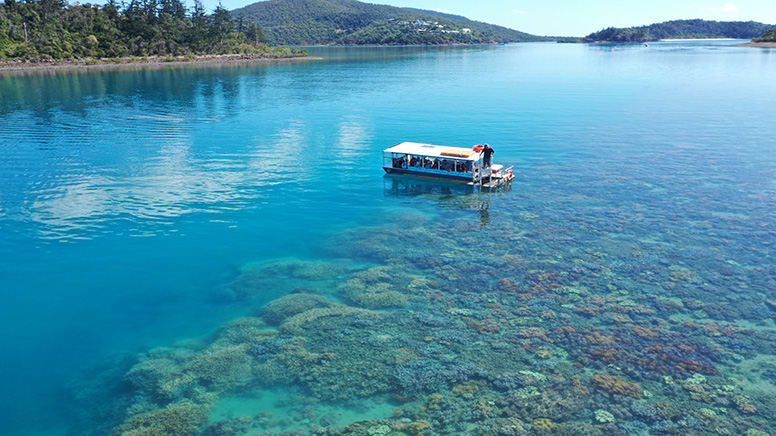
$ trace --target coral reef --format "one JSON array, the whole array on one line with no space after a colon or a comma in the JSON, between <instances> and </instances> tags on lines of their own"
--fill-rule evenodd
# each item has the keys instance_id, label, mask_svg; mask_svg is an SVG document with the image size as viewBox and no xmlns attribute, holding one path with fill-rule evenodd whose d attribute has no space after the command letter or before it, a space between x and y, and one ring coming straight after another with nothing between
<instances>
[{"instance_id":1,"label":"coral reef","mask_svg":"<svg viewBox=\"0 0 776 436\"><path fill-rule=\"evenodd\" d=\"M437 205L454 213L397 215L373 227L351 228L332 237L322 247L329 259L313 262L290 259L248 265L224 286L238 299L251 298L270 288L279 298L265 305L258 316L238 319L198 342L146 352L125 374L124 420L115 424L117 434L301 434L370 436L445 435L561 435L776 434L776 362L771 361L776 332L772 322L776 267L761 263L775 248L761 243L737 249L726 241L745 242L738 236L743 229L775 234L762 209L755 229L748 222L716 218L710 205L703 216L714 226L688 227L658 212L684 206L645 194L639 204L615 188L640 186L633 176L591 173L574 180L545 180L556 196L526 195L526 205L496 196L487 226L482 226L475 206L482 198L437 199ZM299 391L286 402L295 404L293 418L264 415L264 404L247 416L222 416L207 422L209 410L220 399L249 390ZM379 399L393 410L369 420L357 403ZM315 412L334 403L351 412L341 419ZM574 183L580 197L569 197L561 183ZM662 184L651 175L640 173L641 183ZM573 212L565 203L592 205Z\"/></svg>"}]
</instances>

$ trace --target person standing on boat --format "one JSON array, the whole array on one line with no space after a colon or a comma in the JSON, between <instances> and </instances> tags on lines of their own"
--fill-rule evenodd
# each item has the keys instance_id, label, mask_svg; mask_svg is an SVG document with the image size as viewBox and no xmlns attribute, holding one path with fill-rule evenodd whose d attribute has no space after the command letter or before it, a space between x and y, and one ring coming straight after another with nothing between
<instances>
[{"instance_id":1,"label":"person standing on boat","mask_svg":"<svg viewBox=\"0 0 776 436\"><path fill-rule=\"evenodd\" d=\"M490 144L485 144L482 151L483 155L483 163L485 168L489 168L491 166L492 156L495 152L495 150L488 145Z\"/></svg>"}]
</instances>

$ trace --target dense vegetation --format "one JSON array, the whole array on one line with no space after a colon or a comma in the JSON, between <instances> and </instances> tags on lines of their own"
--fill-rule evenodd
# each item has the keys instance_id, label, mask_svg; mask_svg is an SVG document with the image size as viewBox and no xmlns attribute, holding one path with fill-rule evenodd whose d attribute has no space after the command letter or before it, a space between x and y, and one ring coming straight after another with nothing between
<instances>
[{"instance_id":1,"label":"dense vegetation","mask_svg":"<svg viewBox=\"0 0 776 436\"><path fill-rule=\"evenodd\" d=\"M656 41L661 39L682 38L726 38L751 39L763 34L770 26L760 23L751 21L747 22L721 22L696 19L694 20L678 20L637 27L623 28L608 28L592 34L583 39L587 42L597 42L601 41L612 42L637 42Z\"/></svg>"},{"instance_id":2,"label":"dense vegetation","mask_svg":"<svg viewBox=\"0 0 776 436\"><path fill-rule=\"evenodd\" d=\"M766 31L761 37L753 39L753 42L776 42L776 29L772 28Z\"/></svg>"},{"instance_id":3,"label":"dense vegetation","mask_svg":"<svg viewBox=\"0 0 776 436\"><path fill-rule=\"evenodd\" d=\"M130 0L120 5L114 0L110 0L104 5L69 5L63 0L29 0L23 3L11 0L0 5L0 59L48 59L111 58L129 56L172 56L206 54L249 53L278 57L292 56L299 53L286 49L272 49L266 46L262 30L256 23L233 19L230 12L219 5L212 14L207 14L201 2L197 0L190 9L180 0Z\"/></svg>"},{"instance_id":4,"label":"dense vegetation","mask_svg":"<svg viewBox=\"0 0 776 436\"><path fill-rule=\"evenodd\" d=\"M233 11L235 17L243 17L248 21L256 21L263 29L270 44L317 45L339 44L344 45L363 45L442 44L537 41L549 39L502 27L474 21L460 16L416 9L364 3L354 0L272 0L258 2Z\"/></svg>"}]
</instances>

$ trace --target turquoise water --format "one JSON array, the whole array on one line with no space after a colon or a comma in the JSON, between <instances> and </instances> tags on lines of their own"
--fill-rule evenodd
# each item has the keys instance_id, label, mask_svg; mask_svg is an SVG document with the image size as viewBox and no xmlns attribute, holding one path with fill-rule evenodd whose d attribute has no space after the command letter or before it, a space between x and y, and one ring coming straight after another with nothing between
<instances>
[{"instance_id":1,"label":"turquoise water","mask_svg":"<svg viewBox=\"0 0 776 436\"><path fill-rule=\"evenodd\" d=\"M196 434L241 434L328 431L332 434L594 434L774 434L776 409L776 125L774 121L776 52L717 42L614 46L543 44L450 48L311 48L326 60L291 64L0 76L0 314L1 434ZM458 187L382 176L379 151L404 139L462 146L489 141L496 150L495 161L516 165L520 171L511 191L492 195L468 194Z\"/></svg>"}]
</instances>

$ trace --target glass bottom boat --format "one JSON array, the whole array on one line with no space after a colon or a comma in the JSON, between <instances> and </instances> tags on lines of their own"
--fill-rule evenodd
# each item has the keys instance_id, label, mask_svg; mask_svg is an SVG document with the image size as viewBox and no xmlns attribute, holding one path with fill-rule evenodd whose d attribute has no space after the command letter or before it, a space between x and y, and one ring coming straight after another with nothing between
<instances>
[{"instance_id":1,"label":"glass bottom boat","mask_svg":"<svg viewBox=\"0 0 776 436\"><path fill-rule=\"evenodd\" d=\"M472 186L491 189L503 187L512 182L514 178L514 170L512 166L506 168L502 165L496 164L485 165L481 146L475 146L471 149L410 142L404 142L383 150L383 168L387 174L399 174L442 179L464 182Z\"/></svg>"}]
</instances>

